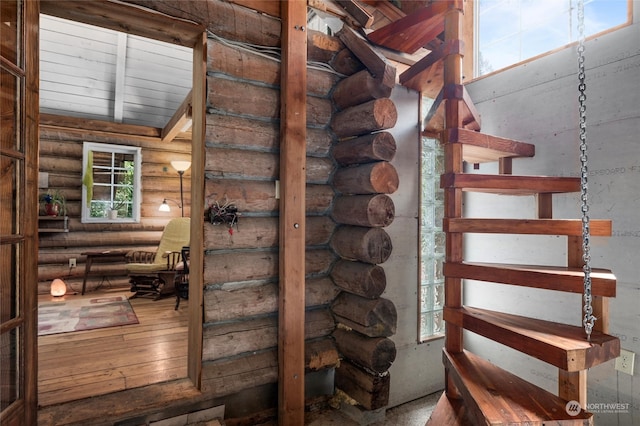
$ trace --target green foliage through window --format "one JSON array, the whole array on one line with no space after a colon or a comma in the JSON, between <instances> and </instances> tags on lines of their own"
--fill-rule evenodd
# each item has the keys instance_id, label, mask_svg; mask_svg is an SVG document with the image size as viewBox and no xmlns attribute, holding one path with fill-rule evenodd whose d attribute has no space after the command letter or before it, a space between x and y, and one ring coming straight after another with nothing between
<instances>
[{"instance_id":1,"label":"green foliage through window","mask_svg":"<svg viewBox=\"0 0 640 426\"><path fill-rule=\"evenodd\" d=\"M139 198L140 190L139 186L140 148L115 145L85 143L83 182L84 186L83 197L83 221L88 222L115 221L139 221Z\"/></svg>"}]
</instances>

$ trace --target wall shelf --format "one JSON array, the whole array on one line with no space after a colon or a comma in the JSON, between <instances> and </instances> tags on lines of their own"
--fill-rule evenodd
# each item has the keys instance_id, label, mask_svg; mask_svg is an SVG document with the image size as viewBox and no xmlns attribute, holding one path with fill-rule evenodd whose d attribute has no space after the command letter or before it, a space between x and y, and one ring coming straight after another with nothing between
<instances>
[{"instance_id":1,"label":"wall shelf","mask_svg":"<svg viewBox=\"0 0 640 426\"><path fill-rule=\"evenodd\" d=\"M38 216L38 233L56 233L69 232L68 225L68 216Z\"/></svg>"}]
</instances>

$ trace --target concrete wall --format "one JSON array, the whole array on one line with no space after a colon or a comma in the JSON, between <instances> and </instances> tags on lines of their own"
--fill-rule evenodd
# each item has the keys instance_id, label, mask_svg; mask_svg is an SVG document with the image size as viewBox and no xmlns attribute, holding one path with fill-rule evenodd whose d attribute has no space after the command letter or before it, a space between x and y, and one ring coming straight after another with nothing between
<instances>
[{"instance_id":1,"label":"concrete wall","mask_svg":"<svg viewBox=\"0 0 640 426\"><path fill-rule=\"evenodd\" d=\"M418 223L420 192L420 138L418 125L420 121L418 107L420 103L419 93L397 85L391 96L398 110L398 120L395 127L390 130L396 140L397 148L396 156L392 162L399 175L400 185L396 193L391 195L395 206L395 220L386 230L392 238L393 250L389 259L383 264L387 278L387 286L383 296L393 301L398 313L397 333L391 337L396 346L397 354L395 361L390 369L391 383L389 406L392 407L437 391L444 388L444 371L442 363L443 338L418 345L418 325L419 233Z\"/></svg>"},{"instance_id":2,"label":"concrete wall","mask_svg":"<svg viewBox=\"0 0 640 426\"><path fill-rule=\"evenodd\" d=\"M640 2L635 1L635 24L586 42L587 92L587 135L588 141L590 218L595 219L613 219L613 238L592 238L592 266L611 269L617 275L617 297L610 303L610 332L620 338L622 348L638 353L640 348L640 281L637 269L640 250L640 100ZM536 157L514 160L513 174L579 176L577 65L576 47L572 46L534 61L470 83L467 87L482 117L482 132L530 142L536 144ZM569 295L473 282L465 284L465 302L469 304L579 325L581 320L581 299L579 295ZM476 236L465 239L465 258L469 260L540 264L566 264L566 237L514 236ZM622 404L621 408L612 413L602 406L587 407L596 414L595 424L630 425L640 423L640 370L637 365L633 377L615 370L613 360L589 371L589 403ZM557 392L557 369L470 334L466 340L467 347L544 388ZM465 199L466 217L535 217L535 203L532 197L522 199L471 193ZM554 216L560 218L580 218L580 203L577 193L554 197ZM482 165L478 173L495 173L496 166Z\"/></svg>"}]
</instances>

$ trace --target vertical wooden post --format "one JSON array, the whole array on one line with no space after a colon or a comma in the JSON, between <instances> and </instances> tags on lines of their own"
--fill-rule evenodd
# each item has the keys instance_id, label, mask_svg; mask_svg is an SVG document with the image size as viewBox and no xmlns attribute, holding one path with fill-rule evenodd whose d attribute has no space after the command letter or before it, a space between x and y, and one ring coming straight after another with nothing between
<instances>
[{"instance_id":1,"label":"vertical wooden post","mask_svg":"<svg viewBox=\"0 0 640 426\"><path fill-rule=\"evenodd\" d=\"M579 402L582 408L586 407L587 401L587 370L572 372L568 372L563 370L559 370L558 383L559 388L558 392L558 396L568 401L574 400ZM582 237L578 236L568 236L567 251L567 266L572 267L580 268L584 265L583 254Z\"/></svg>"},{"instance_id":2,"label":"vertical wooden post","mask_svg":"<svg viewBox=\"0 0 640 426\"><path fill-rule=\"evenodd\" d=\"M39 109L39 29L40 3L35 1L25 1L24 6L24 37L22 45L12 46L25 51L24 62L25 78L24 103L17 102L24 116L24 133L23 137L25 157L24 162L24 187L18 187L24 190L24 207L20 207L18 214L24 216L24 255L23 266L19 271L24 273L23 277L18 278L20 295L23 299L22 307L24 311L17 314L25 319L23 331L24 352L19 355L18 367L24 369L23 383L24 389L24 404L21 409L24 410L24 424L37 424L37 372L38 358L37 335L37 277L38 261L37 209L30 208L38 205L38 188L39 122L40 118ZM10 274L5 269L2 274ZM5 206L3 213L10 207ZM3 336L9 336L8 331ZM12 423L9 417L8 424Z\"/></svg>"},{"instance_id":3,"label":"vertical wooden post","mask_svg":"<svg viewBox=\"0 0 640 426\"><path fill-rule=\"evenodd\" d=\"M461 144L450 144L447 138L448 130L463 127L461 110L463 101L459 99L445 99L445 129L444 133L445 153L445 173L463 173L463 161ZM461 2L451 1L450 7L445 16L445 41L461 40L463 35L463 14ZM451 53L444 60L444 87L462 85L462 63L463 55L459 53ZM457 308L462 306L462 282L460 278L445 277L445 308ZM462 216L462 191L457 188L445 188L445 218L458 218ZM463 234L447 232L446 237L446 247L445 262L459 262L463 260ZM463 351L463 331L461 327L446 323L445 349L450 353L457 353ZM447 374L446 381L446 390L449 397L458 398L460 394Z\"/></svg>"},{"instance_id":4,"label":"vertical wooden post","mask_svg":"<svg viewBox=\"0 0 640 426\"><path fill-rule=\"evenodd\" d=\"M204 271L204 211L205 161L206 105L207 33L203 32L193 48L193 69L192 112L193 126L192 130L191 179L191 200L190 269L197 271ZM203 274L191 274L189 289L189 304L188 359L187 364L188 376L198 389L201 385L202 357L203 309L203 295L204 289Z\"/></svg>"},{"instance_id":5,"label":"vertical wooden post","mask_svg":"<svg viewBox=\"0 0 640 426\"><path fill-rule=\"evenodd\" d=\"M282 31L281 107L280 148L280 185L281 191L279 233L279 326L278 343L279 365L279 392L278 413L279 425L304 425L304 333L305 311L305 226L306 115L307 3L303 0L290 0L281 3Z\"/></svg>"},{"instance_id":6,"label":"vertical wooden post","mask_svg":"<svg viewBox=\"0 0 640 426\"><path fill-rule=\"evenodd\" d=\"M553 219L553 201L551 193L541 193L537 195L536 199L537 205L537 219Z\"/></svg>"}]
</instances>

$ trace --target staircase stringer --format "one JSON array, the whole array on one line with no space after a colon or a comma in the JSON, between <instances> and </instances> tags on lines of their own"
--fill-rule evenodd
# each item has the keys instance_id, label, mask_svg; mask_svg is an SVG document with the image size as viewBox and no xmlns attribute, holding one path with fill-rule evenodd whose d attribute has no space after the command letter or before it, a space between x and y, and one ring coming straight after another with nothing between
<instances>
[{"instance_id":1,"label":"staircase stringer","mask_svg":"<svg viewBox=\"0 0 640 426\"><path fill-rule=\"evenodd\" d=\"M448 130L463 127L461 110L463 99L446 99L445 104L445 129L443 133L445 157L444 173L463 173L463 159L462 146L458 144L452 144L447 140ZM461 51L453 51L444 57L444 76L443 87L462 85L462 78L463 56ZM452 7L445 12L444 40L462 40L463 22L463 9ZM462 218L462 190L458 188L444 188L444 218ZM449 277L445 277L445 307L452 308L462 307L463 299L462 294L462 279ZM446 243L445 262L461 262L463 258L463 234L446 232ZM445 333L445 350L450 353L460 353L464 350L463 341L463 331L462 327L447 323ZM461 399L461 394L454 384L449 371L445 369L445 380L447 397Z\"/></svg>"}]
</instances>

